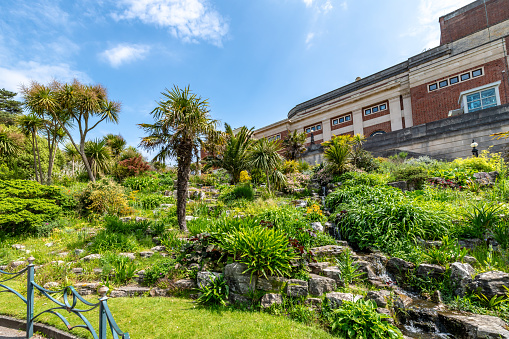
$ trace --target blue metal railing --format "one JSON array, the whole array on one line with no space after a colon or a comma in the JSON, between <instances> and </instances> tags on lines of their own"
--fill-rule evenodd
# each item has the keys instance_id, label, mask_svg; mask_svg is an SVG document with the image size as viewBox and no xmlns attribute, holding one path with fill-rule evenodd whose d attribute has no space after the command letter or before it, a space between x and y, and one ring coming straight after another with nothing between
<instances>
[{"instance_id":1,"label":"blue metal railing","mask_svg":"<svg viewBox=\"0 0 509 339\"><path fill-rule=\"evenodd\" d=\"M35 283L34 278L35 265L33 264L36 258L30 257L28 260L28 266L21 271L12 273L0 270L0 274L11 276L4 280L0 280L0 292L13 293L26 304L27 312L26 339L33 337L33 330L34 320L43 314L52 314L58 317L66 325L69 330L76 328L83 328L89 331L94 339L106 339L108 326L114 339L130 339L129 334L122 332L116 323L107 304L107 296L108 288L104 286L100 287L98 291L100 295L98 303L92 303L84 299L72 286L68 286L61 290L57 291L53 291L46 289ZM41 312L34 316L34 291L37 290L48 299L55 304L55 306ZM25 273L27 273L27 296L25 297L12 288L3 283L17 278ZM99 307L99 328L97 333L84 314L91 311ZM57 311L64 310L77 316L84 324L71 326L69 322L62 314ZM78 308L78 301L83 304L82 308ZM61 296L62 301L59 300Z\"/></svg>"}]
</instances>

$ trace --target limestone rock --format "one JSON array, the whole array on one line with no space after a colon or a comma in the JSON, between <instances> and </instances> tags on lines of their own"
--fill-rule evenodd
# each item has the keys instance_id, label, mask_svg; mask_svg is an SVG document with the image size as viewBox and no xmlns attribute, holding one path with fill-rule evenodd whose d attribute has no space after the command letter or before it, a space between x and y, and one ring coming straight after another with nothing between
<instances>
[{"instance_id":1,"label":"limestone rock","mask_svg":"<svg viewBox=\"0 0 509 339\"><path fill-rule=\"evenodd\" d=\"M9 264L9 266L12 268L16 268L23 265L27 263L26 261L14 261Z\"/></svg>"},{"instance_id":2,"label":"limestone rock","mask_svg":"<svg viewBox=\"0 0 509 339\"><path fill-rule=\"evenodd\" d=\"M394 187L399 189L404 192L408 190L408 186L406 181L399 181L395 182L391 182L386 184L389 186Z\"/></svg>"},{"instance_id":3,"label":"limestone rock","mask_svg":"<svg viewBox=\"0 0 509 339\"><path fill-rule=\"evenodd\" d=\"M89 262L87 261L97 260L101 259L102 255L100 254L91 254L89 255L88 255L82 258L82 260L86 261Z\"/></svg>"},{"instance_id":4,"label":"limestone rock","mask_svg":"<svg viewBox=\"0 0 509 339\"><path fill-rule=\"evenodd\" d=\"M314 296L320 296L326 293L334 291L336 288L336 281L333 279L312 274L311 278L308 282L309 290L309 294L313 295Z\"/></svg>"},{"instance_id":5,"label":"limestone rock","mask_svg":"<svg viewBox=\"0 0 509 339\"><path fill-rule=\"evenodd\" d=\"M135 220L135 222L140 222L149 220L147 219L149 218L141 217L136 217Z\"/></svg>"},{"instance_id":6,"label":"limestone rock","mask_svg":"<svg viewBox=\"0 0 509 339\"><path fill-rule=\"evenodd\" d=\"M152 288L149 293L151 297L164 297L168 296L168 289L163 289L159 288L155 287L157 288Z\"/></svg>"},{"instance_id":7,"label":"limestone rock","mask_svg":"<svg viewBox=\"0 0 509 339\"><path fill-rule=\"evenodd\" d=\"M136 258L135 254L133 253L121 252L123 253L119 253L119 257L120 256L126 257L131 260L135 260Z\"/></svg>"},{"instance_id":8,"label":"limestone rock","mask_svg":"<svg viewBox=\"0 0 509 339\"><path fill-rule=\"evenodd\" d=\"M341 276L341 272L338 267L334 266L330 267L328 267L322 270L322 274L327 277L335 280L337 285L338 286L342 286L345 284L344 283Z\"/></svg>"},{"instance_id":9,"label":"limestone rock","mask_svg":"<svg viewBox=\"0 0 509 339\"><path fill-rule=\"evenodd\" d=\"M306 281L295 279L289 279L287 282L286 288L286 292L288 296L292 297L296 297L307 296L308 292L308 282Z\"/></svg>"},{"instance_id":10,"label":"limestone rock","mask_svg":"<svg viewBox=\"0 0 509 339\"><path fill-rule=\"evenodd\" d=\"M110 297L114 298L117 297L128 297L141 296L146 293L150 293L150 288L143 287L127 286L125 287L121 287L112 291Z\"/></svg>"},{"instance_id":11,"label":"limestone rock","mask_svg":"<svg viewBox=\"0 0 509 339\"><path fill-rule=\"evenodd\" d=\"M52 292L55 288L56 289L61 285L57 282L48 282L44 284L43 287L44 288L48 290L52 290Z\"/></svg>"},{"instance_id":12,"label":"limestone rock","mask_svg":"<svg viewBox=\"0 0 509 339\"><path fill-rule=\"evenodd\" d=\"M95 294L97 294L97 291L101 284L99 283L77 283L76 282L75 287L77 291L80 295L85 296Z\"/></svg>"},{"instance_id":13,"label":"limestone rock","mask_svg":"<svg viewBox=\"0 0 509 339\"><path fill-rule=\"evenodd\" d=\"M373 268L369 262L365 261L356 261L353 263L359 266L359 267L357 271L362 273L362 275L358 278L365 279L374 279L377 277L375 273L374 272Z\"/></svg>"},{"instance_id":14,"label":"limestone rock","mask_svg":"<svg viewBox=\"0 0 509 339\"><path fill-rule=\"evenodd\" d=\"M319 222L312 222L310 225L314 231L323 232L324 228L322 224Z\"/></svg>"},{"instance_id":15,"label":"limestone rock","mask_svg":"<svg viewBox=\"0 0 509 339\"><path fill-rule=\"evenodd\" d=\"M329 263L327 262L318 262L316 263L309 263L308 266L313 274L320 274L323 270L329 266Z\"/></svg>"},{"instance_id":16,"label":"limestone rock","mask_svg":"<svg viewBox=\"0 0 509 339\"><path fill-rule=\"evenodd\" d=\"M46 243L45 246L47 247L51 247L55 244L52 242L48 242L50 243Z\"/></svg>"},{"instance_id":17,"label":"limestone rock","mask_svg":"<svg viewBox=\"0 0 509 339\"><path fill-rule=\"evenodd\" d=\"M188 290L197 288L197 285L195 281L191 279L183 279L176 281L175 284L176 287L182 290Z\"/></svg>"},{"instance_id":18,"label":"limestone rock","mask_svg":"<svg viewBox=\"0 0 509 339\"><path fill-rule=\"evenodd\" d=\"M78 256L85 252L85 250L81 249L75 249L74 253L76 254L74 255L78 255Z\"/></svg>"},{"instance_id":19,"label":"limestone rock","mask_svg":"<svg viewBox=\"0 0 509 339\"><path fill-rule=\"evenodd\" d=\"M331 245L326 245L328 246L317 247L310 250L313 254L315 256L337 256L343 252L346 248L345 246Z\"/></svg>"},{"instance_id":20,"label":"limestone rock","mask_svg":"<svg viewBox=\"0 0 509 339\"><path fill-rule=\"evenodd\" d=\"M235 293L230 293L229 296L229 301L234 304L248 304L250 303L249 299L248 299L242 295Z\"/></svg>"},{"instance_id":21,"label":"limestone rock","mask_svg":"<svg viewBox=\"0 0 509 339\"><path fill-rule=\"evenodd\" d=\"M474 338L503 339L509 339L509 332L507 329L507 325L498 317L486 315L470 314L465 315L463 314L439 313L439 317L441 321L445 326L449 332L457 338L474 339Z\"/></svg>"},{"instance_id":22,"label":"limestone rock","mask_svg":"<svg viewBox=\"0 0 509 339\"><path fill-rule=\"evenodd\" d=\"M389 291L385 290L381 290L379 291L369 291L367 294L366 299L371 300L372 300L376 303L379 308L386 308L387 306L387 302L389 299L391 294Z\"/></svg>"},{"instance_id":23,"label":"limestone rock","mask_svg":"<svg viewBox=\"0 0 509 339\"><path fill-rule=\"evenodd\" d=\"M254 274L251 279L251 273L242 273L246 271L247 265L236 262L234 263L226 265L224 269L224 275L228 285L229 285L231 292L239 294L246 294L250 291L254 291L256 286L257 278Z\"/></svg>"},{"instance_id":24,"label":"limestone rock","mask_svg":"<svg viewBox=\"0 0 509 339\"><path fill-rule=\"evenodd\" d=\"M268 293L263 296L261 300L261 307L264 308L268 308L272 306L274 304L282 304L283 300L282 301L282 297L280 294L272 293Z\"/></svg>"},{"instance_id":25,"label":"limestone rock","mask_svg":"<svg viewBox=\"0 0 509 339\"><path fill-rule=\"evenodd\" d=\"M492 271L478 274L468 288L475 292L477 291L481 293L489 299L490 299L494 296L501 296L506 295L507 291L503 286L509 287L509 274L504 272L498 271Z\"/></svg>"},{"instance_id":26,"label":"limestone rock","mask_svg":"<svg viewBox=\"0 0 509 339\"><path fill-rule=\"evenodd\" d=\"M221 273L205 271L202 271L197 273L197 284L199 288L202 288L207 286L213 281L217 278L221 276Z\"/></svg>"},{"instance_id":27,"label":"limestone rock","mask_svg":"<svg viewBox=\"0 0 509 339\"><path fill-rule=\"evenodd\" d=\"M354 302L363 298L361 295L355 295L351 293L331 292L326 294L326 299L331 303L331 307L337 307L341 306L344 301L349 301Z\"/></svg>"},{"instance_id":28,"label":"limestone rock","mask_svg":"<svg viewBox=\"0 0 509 339\"><path fill-rule=\"evenodd\" d=\"M149 258L154 255L154 252L150 251L143 251L139 253L142 258Z\"/></svg>"},{"instance_id":29,"label":"limestone rock","mask_svg":"<svg viewBox=\"0 0 509 339\"><path fill-rule=\"evenodd\" d=\"M156 252L161 252L166 251L166 247L164 246L156 246L152 248L151 247L151 251Z\"/></svg>"},{"instance_id":30,"label":"limestone rock","mask_svg":"<svg viewBox=\"0 0 509 339\"><path fill-rule=\"evenodd\" d=\"M287 280L287 279L280 277L268 276L267 278L261 277L257 277L256 289L266 291L279 291Z\"/></svg>"},{"instance_id":31,"label":"limestone rock","mask_svg":"<svg viewBox=\"0 0 509 339\"><path fill-rule=\"evenodd\" d=\"M25 250L25 246L20 244L13 244L11 247L14 249L18 250L23 251Z\"/></svg>"},{"instance_id":32,"label":"limestone rock","mask_svg":"<svg viewBox=\"0 0 509 339\"><path fill-rule=\"evenodd\" d=\"M402 259L394 257L395 258L388 259L386 269L387 267L387 271L391 273L399 279L404 279L408 275L409 271L414 269L415 265Z\"/></svg>"},{"instance_id":33,"label":"limestone rock","mask_svg":"<svg viewBox=\"0 0 509 339\"><path fill-rule=\"evenodd\" d=\"M464 258L463 256L463 260L466 264L467 263L471 265L475 265L477 263L477 259L475 257L469 256L465 256Z\"/></svg>"},{"instance_id":34,"label":"limestone rock","mask_svg":"<svg viewBox=\"0 0 509 339\"><path fill-rule=\"evenodd\" d=\"M428 278L438 279L445 273L446 269L443 267L438 265L426 264L420 264L417 269L416 274L419 277L424 278Z\"/></svg>"},{"instance_id":35,"label":"limestone rock","mask_svg":"<svg viewBox=\"0 0 509 339\"><path fill-rule=\"evenodd\" d=\"M465 263L456 262L450 265L450 280L453 286L456 288L455 293L456 295L463 296L467 289L468 285L472 282L473 278L472 278L475 273L474 267L473 269L471 265Z\"/></svg>"},{"instance_id":36,"label":"limestone rock","mask_svg":"<svg viewBox=\"0 0 509 339\"><path fill-rule=\"evenodd\" d=\"M80 275L84 273L84 269L82 268L73 268L72 271L74 274Z\"/></svg>"},{"instance_id":37,"label":"limestone rock","mask_svg":"<svg viewBox=\"0 0 509 339\"><path fill-rule=\"evenodd\" d=\"M405 310L412 304L413 300L409 296L402 294L398 294L395 300L394 301L394 310L396 311L401 310Z\"/></svg>"}]
</instances>

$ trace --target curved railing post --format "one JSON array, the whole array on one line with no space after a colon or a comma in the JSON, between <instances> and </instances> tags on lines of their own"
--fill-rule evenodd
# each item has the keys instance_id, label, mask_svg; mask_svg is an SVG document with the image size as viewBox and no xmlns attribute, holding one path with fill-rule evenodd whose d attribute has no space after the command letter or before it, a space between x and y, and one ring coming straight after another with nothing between
<instances>
[{"instance_id":1,"label":"curved railing post","mask_svg":"<svg viewBox=\"0 0 509 339\"><path fill-rule=\"evenodd\" d=\"M107 318L106 309L105 305L107 302L108 297L106 295L109 289L108 287L104 286L103 286L99 288L98 292L100 295L99 302L100 300L99 311L99 336L98 334L99 339L106 339L107 337Z\"/></svg>"},{"instance_id":2,"label":"curved railing post","mask_svg":"<svg viewBox=\"0 0 509 339\"><path fill-rule=\"evenodd\" d=\"M27 314L26 337L27 339L33 337L33 326L34 304L34 285L33 287L34 279L34 264L35 258L32 256L27 259L28 263L27 278L27 298L26 296Z\"/></svg>"}]
</instances>

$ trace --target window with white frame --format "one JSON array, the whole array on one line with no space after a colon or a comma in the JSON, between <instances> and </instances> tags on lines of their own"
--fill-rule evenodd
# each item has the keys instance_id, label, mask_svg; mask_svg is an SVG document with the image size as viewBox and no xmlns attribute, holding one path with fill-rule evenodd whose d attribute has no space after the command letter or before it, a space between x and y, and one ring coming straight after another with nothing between
<instances>
[{"instance_id":1,"label":"window with white frame","mask_svg":"<svg viewBox=\"0 0 509 339\"><path fill-rule=\"evenodd\" d=\"M352 116L350 115L352 114L346 114L348 115L341 116L337 118L332 119L332 126L335 126L346 122L351 121Z\"/></svg>"},{"instance_id":2,"label":"window with white frame","mask_svg":"<svg viewBox=\"0 0 509 339\"><path fill-rule=\"evenodd\" d=\"M364 115L368 115L380 112L381 111L383 111L387 109L387 103L383 103L383 104L378 105L365 109L364 110Z\"/></svg>"},{"instance_id":3,"label":"window with white frame","mask_svg":"<svg viewBox=\"0 0 509 339\"><path fill-rule=\"evenodd\" d=\"M500 105L500 101L499 86L501 82L499 80L498 82L465 91L460 94L460 103L463 108L465 113L473 112L488 108L493 107Z\"/></svg>"},{"instance_id":4,"label":"window with white frame","mask_svg":"<svg viewBox=\"0 0 509 339\"><path fill-rule=\"evenodd\" d=\"M305 132L307 133L311 133L316 131L320 131L322 128L321 124L317 124L319 125L316 125L308 127L305 128Z\"/></svg>"},{"instance_id":5,"label":"window with white frame","mask_svg":"<svg viewBox=\"0 0 509 339\"><path fill-rule=\"evenodd\" d=\"M276 141L281 139L281 137L279 133L278 135L273 136L266 138L270 141Z\"/></svg>"}]
</instances>

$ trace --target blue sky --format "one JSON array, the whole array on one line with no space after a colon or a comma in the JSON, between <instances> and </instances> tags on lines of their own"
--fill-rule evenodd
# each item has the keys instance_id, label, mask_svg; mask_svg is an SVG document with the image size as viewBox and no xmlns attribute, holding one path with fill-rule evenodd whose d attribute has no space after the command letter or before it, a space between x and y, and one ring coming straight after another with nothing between
<instances>
[{"instance_id":1,"label":"blue sky","mask_svg":"<svg viewBox=\"0 0 509 339\"><path fill-rule=\"evenodd\" d=\"M110 99L122 102L120 125L103 124L90 137L100 137L107 133L120 133L135 147L144 133L135 124L152 121L149 113L165 88L190 86L191 90L209 99L212 117L233 126L261 127L285 118L289 110L299 103L352 82L357 76L364 77L400 62L440 43L438 17L471 2L467 0L174 0L0 0L0 87L17 92L21 84L29 84L31 80L47 83L53 79L70 82L74 77L86 83L102 83L108 90Z\"/></svg>"}]
</instances>

